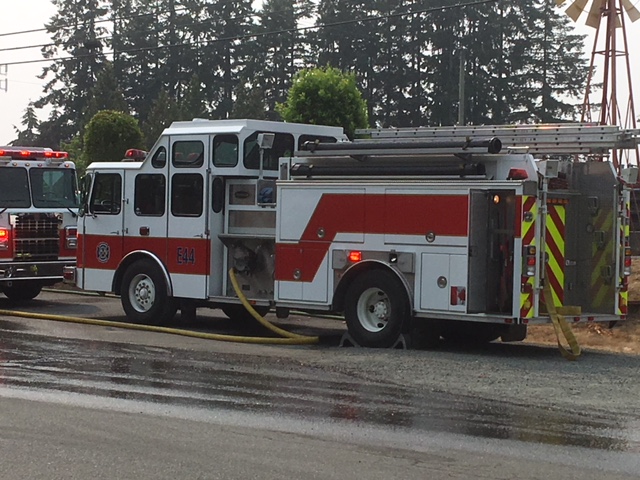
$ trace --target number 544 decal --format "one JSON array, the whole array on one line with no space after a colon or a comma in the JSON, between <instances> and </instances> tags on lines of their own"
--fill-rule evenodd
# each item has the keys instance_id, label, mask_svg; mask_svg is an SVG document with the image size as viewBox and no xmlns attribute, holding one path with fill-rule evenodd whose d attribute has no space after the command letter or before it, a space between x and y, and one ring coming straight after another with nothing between
<instances>
[{"instance_id":1,"label":"number 544 decal","mask_svg":"<svg viewBox=\"0 0 640 480\"><path fill-rule=\"evenodd\" d=\"M177 264L179 265L196 264L195 248L191 247L177 247Z\"/></svg>"}]
</instances>

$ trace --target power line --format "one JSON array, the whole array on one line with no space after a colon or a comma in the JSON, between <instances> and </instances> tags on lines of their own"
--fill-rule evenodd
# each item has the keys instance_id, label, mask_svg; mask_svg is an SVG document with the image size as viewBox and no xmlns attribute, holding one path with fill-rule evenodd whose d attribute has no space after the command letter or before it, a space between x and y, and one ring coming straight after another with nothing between
<instances>
[{"instance_id":1,"label":"power line","mask_svg":"<svg viewBox=\"0 0 640 480\"><path fill-rule=\"evenodd\" d=\"M78 28L101 23L114 22L124 20L133 20L141 17L158 15L163 13L167 16L168 12L148 12L135 15L125 15L117 17L107 18L101 20L97 20L79 25L75 23L69 23L55 26L56 29L74 27ZM44 28L34 29L3 33L0 33L0 37L13 36L24 34L42 32L46 32L51 29L46 27ZM180 7L174 9L172 13L180 13L184 11L191 11L186 7ZM282 10L278 11L269 11L270 14L279 14L284 12L287 10ZM261 13L255 13L250 16L259 16ZM26 49L31 47L22 47Z\"/></svg>"},{"instance_id":2,"label":"power line","mask_svg":"<svg viewBox=\"0 0 640 480\"><path fill-rule=\"evenodd\" d=\"M162 13L153 12L155 13L147 13L131 16L122 16L115 18L99 20L93 22L93 25L100 23L111 22L115 22L119 20L132 20L146 16L157 16ZM45 44L36 44L12 47L0 48L0 52L9 51L25 50L35 48L56 47L57 43L49 43ZM47 31L50 29L44 28L43 29L33 30L29 30L0 34L0 38L2 36L17 35L25 33L40 32ZM197 25L205 25L219 20L215 19L210 22L198 22L182 25L179 27L185 28ZM77 28L89 26L91 23L82 24L79 27L76 23L57 26L57 28L66 28L73 27ZM114 39L114 35L96 38L96 40L110 40ZM286 10L265 12L271 15L275 14L277 15L288 11ZM179 13L188 8L186 7L181 7L172 13ZM258 18L263 11L249 15ZM229 17L226 21L232 20Z\"/></svg>"},{"instance_id":3,"label":"power line","mask_svg":"<svg viewBox=\"0 0 640 480\"><path fill-rule=\"evenodd\" d=\"M144 47L113 51L83 54L72 56L19 61L3 63L8 66L61 61L74 60L85 58L92 58L98 55L107 56L117 54L123 54L166 49L188 46L195 44L199 46L205 46L218 43L260 38L287 33L291 33L361 23L379 20L384 20L425 13L432 13L438 11L443 11L493 3L495 3L500 0L476 0L471 2L462 3L446 6L434 7L411 11L395 13L357 19L347 20L318 25L299 27L288 29L234 36L210 40L192 42L170 45L162 45L150 47Z\"/></svg>"}]
</instances>

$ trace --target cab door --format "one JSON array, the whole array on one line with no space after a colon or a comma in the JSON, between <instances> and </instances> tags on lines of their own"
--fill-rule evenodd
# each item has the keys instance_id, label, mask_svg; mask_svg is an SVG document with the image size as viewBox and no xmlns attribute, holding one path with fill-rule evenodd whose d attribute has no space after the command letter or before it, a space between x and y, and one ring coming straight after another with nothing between
<instances>
[{"instance_id":1,"label":"cab door","mask_svg":"<svg viewBox=\"0 0 640 480\"><path fill-rule=\"evenodd\" d=\"M151 252L167 265L167 170L167 161L169 145L168 139L163 138L161 142L150 155L150 162L144 165L141 171L128 171L125 192L125 226L124 249L125 254L133 251L140 250Z\"/></svg>"},{"instance_id":2,"label":"cab door","mask_svg":"<svg viewBox=\"0 0 640 480\"><path fill-rule=\"evenodd\" d=\"M168 238L167 251L167 263L172 279L174 296L178 297L203 299L207 297L210 268L210 237L208 211L205 199L208 198L208 166L209 151L207 136L203 135L170 137L170 155L168 169L169 203L167 233Z\"/></svg>"},{"instance_id":3,"label":"cab door","mask_svg":"<svg viewBox=\"0 0 640 480\"><path fill-rule=\"evenodd\" d=\"M108 292L112 290L113 275L123 255L123 236L124 232L123 217L123 208L124 176L123 171L98 171L93 174L93 181L87 207L88 211L84 213L79 242L81 251L79 279L83 289Z\"/></svg>"}]
</instances>

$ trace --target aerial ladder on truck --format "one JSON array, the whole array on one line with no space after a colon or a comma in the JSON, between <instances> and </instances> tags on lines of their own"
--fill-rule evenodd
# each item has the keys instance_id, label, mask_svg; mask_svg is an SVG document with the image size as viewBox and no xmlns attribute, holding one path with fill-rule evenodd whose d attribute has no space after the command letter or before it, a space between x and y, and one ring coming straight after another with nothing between
<instances>
[{"instance_id":1,"label":"aerial ladder on truck","mask_svg":"<svg viewBox=\"0 0 640 480\"><path fill-rule=\"evenodd\" d=\"M372 346L387 346L404 327L387 316L394 299L384 291L390 280L374 278L386 263L405 284L415 320L428 319L437 335L452 338L523 340L527 324L548 323L558 307L560 315L570 315L572 322L615 321L627 316L627 286L630 264L628 187L637 181L637 167L631 165L617 173L606 159L612 149L637 149L640 136L638 131L591 124L549 124L520 126L434 127L358 130L354 142L308 143L283 165L277 195L280 221L276 241L276 305L313 300L313 294L294 293L295 285L278 265L296 266L287 244L296 239L296 254L305 257L305 242L327 238L328 229L311 221L300 237L286 231L288 223L280 212L291 212L289 204L303 205L308 186L316 185L328 197L349 192L351 203L363 192L362 211L349 206L341 214L365 219L361 225L344 225L348 232L363 231L357 242L332 232L327 280L334 310L343 310L354 343ZM415 235L408 235L398 217L417 224L431 214L439 218L435 223L426 222L425 243ZM370 263L373 271L359 274L353 263ZM304 268L292 269L294 280L304 279ZM374 214L385 216L371 227L367 223ZM313 211L314 218L322 205L323 197ZM369 211L367 205L376 205L377 211ZM317 238L310 234L317 226Z\"/></svg>"}]
</instances>

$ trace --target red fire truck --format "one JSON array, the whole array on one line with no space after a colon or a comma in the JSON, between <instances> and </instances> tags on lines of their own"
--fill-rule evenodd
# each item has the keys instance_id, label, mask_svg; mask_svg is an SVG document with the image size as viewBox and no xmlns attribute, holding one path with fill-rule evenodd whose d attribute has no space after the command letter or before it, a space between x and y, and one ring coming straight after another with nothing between
<instances>
[{"instance_id":1,"label":"red fire truck","mask_svg":"<svg viewBox=\"0 0 640 480\"><path fill-rule=\"evenodd\" d=\"M524 339L529 324L550 322L550 304L567 310L573 323L618 321L626 316L630 249L628 245L629 196L625 185L636 182L637 168L625 168L620 176L603 157L610 149L637 146L638 135L610 127L580 124L515 127L380 129L359 132L366 138L349 142L337 128L246 120L212 121L178 122L167 128L149 154L127 152L136 161L90 164L83 187L78 239L77 285L84 289L120 294L125 314L133 321L163 323L172 319L178 308L219 307L232 319L247 316L228 277L229 268L234 271L243 293L261 314L273 308L279 317L286 316L291 309L344 315L352 342L363 346L390 347L409 331L430 337L488 341L501 337L504 341Z\"/></svg>"},{"instance_id":2,"label":"red fire truck","mask_svg":"<svg viewBox=\"0 0 640 480\"><path fill-rule=\"evenodd\" d=\"M26 147L0 147L0 291L13 300L30 300L37 296L43 287L62 281L64 267L75 266L76 246L77 189L75 167L68 159L68 153L44 148Z\"/></svg>"}]
</instances>

